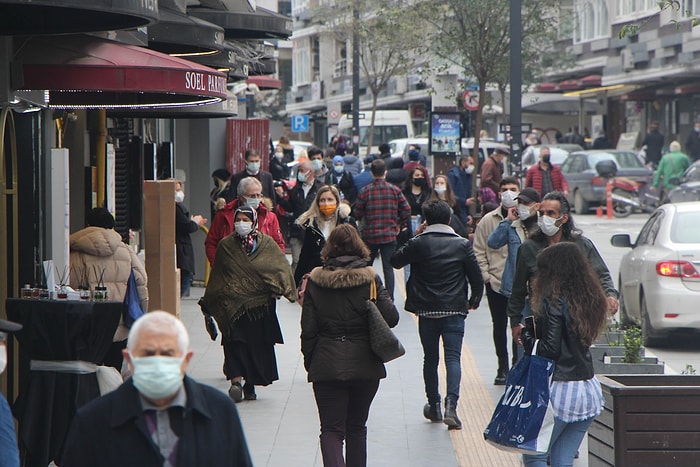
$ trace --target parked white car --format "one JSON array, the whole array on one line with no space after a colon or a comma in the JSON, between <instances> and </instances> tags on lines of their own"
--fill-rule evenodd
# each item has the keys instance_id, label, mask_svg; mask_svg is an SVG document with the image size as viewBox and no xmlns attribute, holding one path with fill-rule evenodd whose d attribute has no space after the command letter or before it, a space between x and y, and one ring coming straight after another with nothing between
<instances>
[{"instance_id":1,"label":"parked white car","mask_svg":"<svg viewBox=\"0 0 700 467\"><path fill-rule=\"evenodd\" d=\"M631 241L629 234L615 234L610 238L613 246L632 248L622 259L619 267L620 318L623 323L631 321L641 326L644 346L662 346L673 331L700 331L700 315L697 311L700 294L700 219L700 201L662 205L650 217L641 230L635 242Z\"/></svg>"}]
</instances>

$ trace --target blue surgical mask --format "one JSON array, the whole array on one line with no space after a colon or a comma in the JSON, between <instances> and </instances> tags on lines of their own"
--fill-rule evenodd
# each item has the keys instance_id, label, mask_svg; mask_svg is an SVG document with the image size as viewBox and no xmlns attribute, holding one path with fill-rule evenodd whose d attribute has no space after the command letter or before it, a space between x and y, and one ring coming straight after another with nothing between
<instances>
[{"instance_id":1,"label":"blue surgical mask","mask_svg":"<svg viewBox=\"0 0 700 467\"><path fill-rule=\"evenodd\" d=\"M252 208L257 210L261 202L261 199L257 198L251 198L245 197L244 196L246 205L252 207Z\"/></svg>"},{"instance_id":2,"label":"blue surgical mask","mask_svg":"<svg viewBox=\"0 0 700 467\"><path fill-rule=\"evenodd\" d=\"M297 180L302 183L306 183L308 179L308 174L303 172L299 172L297 175Z\"/></svg>"},{"instance_id":3,"label":"blue surgical mask","mask_svg":"<svg viewBox=\"0 0 700 467\"><path fill-rule=\"evenodd\" d=\"M149 399L153 400L165 398L173 395L179 390L183 383L183 376L181 369L184 358L160 356L151 356L139 358L130 357L134 368L132 379L134 385L142 395Z\"/></svg>"},{"instance_id":4,"label":"blue surgical mask","mask_svg":"<svg viewBox=\"0 0 700 467\"><path fill-rule=\"evenodd\" d=\"M259 171L260 167L260 162L250 162L246 164L247 170L248 172L252 173L256 173Z\"/></svg>"},{"instance_id":5,"label":"blue surgical mask","mask_svg":"<svg viewBox=\"0 0 700 467\"><path fill-rule=\"evenodd\" d=\"M334 171L338 174L342 174L344 171L344 165L342 164L338 164L340 165L334 165Z\"/></svg>"},{"instance_id":6,"label":"blue surgical mask","mask_svg":"<svg viewBox=\"0 0 700 467\"><path fill-rule=\"evenodd\" d=\"M322 169L323 167L323 160L319 159L313 159L312 162L314 171L318 171Z\"/></svg>"}]
</instances>

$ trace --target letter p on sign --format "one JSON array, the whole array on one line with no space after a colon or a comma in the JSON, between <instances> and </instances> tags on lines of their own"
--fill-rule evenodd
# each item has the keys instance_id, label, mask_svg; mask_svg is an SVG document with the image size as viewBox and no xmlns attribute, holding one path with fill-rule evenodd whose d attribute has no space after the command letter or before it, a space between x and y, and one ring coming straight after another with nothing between
<instances>
[{"instance_id":1,"label":"letter p on sign","mask_svg":"<svg viewBox=\"0 0 700 467\"><path fill-rule=\"evenodd\" d=\"M291 120L291 132L309 132L309 115L292 115Z\"/></svg>"}]
</instances>

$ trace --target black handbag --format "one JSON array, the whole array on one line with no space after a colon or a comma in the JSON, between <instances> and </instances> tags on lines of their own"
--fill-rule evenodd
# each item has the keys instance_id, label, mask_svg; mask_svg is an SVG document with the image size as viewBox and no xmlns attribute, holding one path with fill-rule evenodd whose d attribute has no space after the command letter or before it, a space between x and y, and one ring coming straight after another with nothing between
<instances>
[{"instance_id":1,"label":"black handbag","mask_svg":"<svg viewBox=\"0 0 700 467\"><path fill-rule=\"evenodd\" d=\"M385 363L400 357L405 354L405 349L399 340L388 325L376 305L375 302L377 295L376 282L374 279L370 285L370 298L366 304L369 332L369 338L370 346L373 352L381 361Z\"/></svg>"}]
</instances>

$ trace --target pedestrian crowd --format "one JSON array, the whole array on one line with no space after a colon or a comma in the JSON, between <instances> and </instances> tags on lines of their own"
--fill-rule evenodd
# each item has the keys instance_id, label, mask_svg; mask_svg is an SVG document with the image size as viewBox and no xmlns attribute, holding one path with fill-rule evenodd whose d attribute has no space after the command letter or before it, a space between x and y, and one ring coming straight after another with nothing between
<instances>
[{"instance_id":1,"label":"pedestrian crowd","mask_svg":"<svg viewBox=\"0 0 700 467\"><path fill-rule=\"evenodd\" d=\"M302 355L318 408L321 452L324 466L367 466L367 418L386 368L373 347L371 308L377 310L387 329L397 325L400 315L395 306L395 269L404 269L406 278L405 310L416 315L423 357L424 418L457 431L463 426L458 413L461 373L461 351L468 314L479 307L484 291L491 314L495 360L494 385L506 385L509 370L540 341L535 353L553 359L556 367L551 385L556 424L548 453L524 456L525 465L570 465L588 426L603 407L588 348L609 315L617 311L617 294L607 267L592 243L575 225L567 197L568 187L560 169L551 163L548 149L542 148L539 162L528 170L523 187L518 179L504 175L508 151L498 148L481 162L465 155L445 174L432 177L417 147L409 147L407 163L391 154L387 143L362 160L347 151L349 142L338 136L327 151L311 145L299 161L285 136L270 153L270 173L263 169L258 151L245 152L245 168L234 175L222 168L212 173L211 222L204 244L211 271L200 305L212 340L220 334L224 357L223 374L230 384L227 397L185 375L192 354L183 324L168 313L152 312L116 332L111 364L132 376L119 388L79 409L67 436L60 466L109 465L252 465L235 403L257 400L278 377L275 346L284 342L275 307L281 296L293 303L303 297L300 326ZM85 230L71 236L71 250L86 272L92 261L125 263L128 271L119 270L113 281L124 284L132 268L146 309L147 293L144 266L114 235L114 219L98 211ZM176 182L177 259L181 274L181 295L187 296L194 272L192 234L209 221L199 215L191 216L184 205L184 185ZM658 183L666 183L683 163L672 143L671 152L659 159ZM574 412L564 394L573 392L587 402L584 412ZM445 358L446 393L439 392L440 344ZM105 251L92 251L88 239L97 236ZM0 340L14 328L0 321ZM538 333L524 325L528 315L534 317ZM75 268L75 281L88 280L89 274ZM115 284L110 292L118 299L125 294ZM381 258L381 275L371 266ZM293 167L297 178L288 180Z\"/></svg>"}]
</instances>

